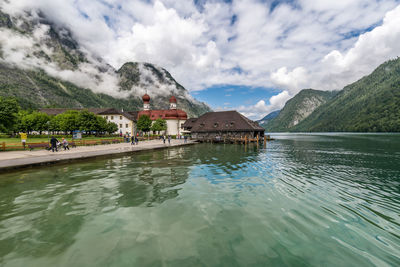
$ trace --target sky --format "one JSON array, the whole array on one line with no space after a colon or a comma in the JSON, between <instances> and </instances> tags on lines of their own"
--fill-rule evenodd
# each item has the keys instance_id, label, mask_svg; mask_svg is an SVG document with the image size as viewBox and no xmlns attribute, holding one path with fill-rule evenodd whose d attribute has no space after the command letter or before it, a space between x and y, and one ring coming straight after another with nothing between
<instances>
[{"instance_id":1,"label":"sky","mask_svg":"<svg viewBox=\"0 0 400 267\"><path fill-rule=\"evenodd\" d=\"M284 106L285 102L303 89L338 90L368 74L385 61L398 57L400 52L400 0L237 0L209 0L180 1L170 0L27 0L4 0L1 8L10 13L15 13L30 9L40 10L52 20L69 28L82 47L100 56L117 70L124 63L129 61L150 62L167 69L196 99L206 102L215 110L237 110L253 119L260 119L265 115Z\"/></svg>"}]
</instances>

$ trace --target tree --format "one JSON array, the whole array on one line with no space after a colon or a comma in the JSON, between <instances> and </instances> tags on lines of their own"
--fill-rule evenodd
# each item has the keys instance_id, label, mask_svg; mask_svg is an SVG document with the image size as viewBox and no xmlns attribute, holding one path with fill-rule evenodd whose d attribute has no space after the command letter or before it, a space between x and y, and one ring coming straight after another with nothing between
<instances>
[{"instance_id":1,"label":"tree","mask_svg":"<svg viewBox=\"0 0 400 267\"><path fill-rule=\"evenodd\" d=\"M12 131L15 127L18 121L18 112L20 108L15 98L6 98L0 97L0 131L9 132L7 131Z\"/></svg>"},{"instance_id":2,"label":"tree","mask_svg":"<svg viewBox=\"0 0 400 267\"><path fill-rule=\"evenodd\" d=\"M75 130L78 130L80 126L79 121L79 112L74 110L69 110L64 113L56 115L59 126L59 129L62 131L67 132L71 132Z\"/></svg>"},{"instance_id":3,"label":"tree","mask_svg":"<svg viewBox=\"0 0 400 267\"><path fill-rule=\"evenodd\" d=\"M100 116L97 116L97 125L96 123L97 131L99 132L103 132L101 133L107 132L107 120L104 118Z\"/></svg>"},{"instance_id":4,"label":"tree","mask_svg":"<svg viewBox=\"0 0 400 267\"><path fill-rule=\"evenodd\" d=\"M158 132L167 130L167 124L166 120L159 118L152 124L151 129L154 132Z\"/></svg>"},{"instance_id":5,"label":"tree","mask_svg":"<svg viewBox=\"0 0 400 267\"><path fill-rule=\"evenodd\" d=\"M107 132L110 134L112 134L118 131L118 125L112 122L107 122L106 131Z\"/></svg>"},{"instance_id":6,"label":"tree","mask_svg":"<svg viewBox=\"0 0 400 267\"><path fill-rule=\"evenodd\" d=\"M39 112L34 112L31 114L27 116L31 116L33 121L33 130L38 131L39 131L39 134L48 129L48 123L50 120L51 119L50 116L45 113Z\"/></svg>"},{"instance_id":7,"label":"tree","mask_svg":"<svg viewBox=\"0 0 400 267\"><path fill-rule=\"evenodd\" d=\"M35 111L31 113L26 113L21 112L20 115L21 116L20 121L18 128L20 128L20 130L25 131L29 133L32 131L39 131L39 135L43 131L48 130L48 123L51 119L50 116L45 113Z\"/></svg>"},{"instance_id":8,"label":"tree","mask_svg":"<svg viewBox=\"0 0 400 267\"><path fill-rule=\"evenodd\" d=\"M152 122L149 116L145 115L142 115L139 119L137 123L137 128L142 131L144 132L148 132L151 128Z\"/></svg>"},{"instance_id":9,"label":"tree","mask_svg":"<svg viewBox=\"0 0 400 267\"><path fill-rule=\"evenodd\" d=\"M98 123L97 116L93 113L86 110L82 110L84 111L79 112L78 119L79 125L79 129L90 133L98 130Z\"/></svg>"}]
</instances>

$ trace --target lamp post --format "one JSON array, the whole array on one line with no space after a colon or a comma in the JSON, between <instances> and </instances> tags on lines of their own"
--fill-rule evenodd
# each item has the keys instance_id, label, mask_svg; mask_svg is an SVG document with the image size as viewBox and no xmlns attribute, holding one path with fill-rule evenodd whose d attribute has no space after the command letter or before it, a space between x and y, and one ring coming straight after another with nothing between
<instances>
[{"instance_id":1,"label":"lamp post","mask_svg":"<svg viewBox=\"0 0 400 267\"><path fill-rule=\"evenodd\" d=\"M50 121L48 121L46 122L47 128L48 142L49 144L50 142L49 135Z\"/></svg>"}]
</instances>

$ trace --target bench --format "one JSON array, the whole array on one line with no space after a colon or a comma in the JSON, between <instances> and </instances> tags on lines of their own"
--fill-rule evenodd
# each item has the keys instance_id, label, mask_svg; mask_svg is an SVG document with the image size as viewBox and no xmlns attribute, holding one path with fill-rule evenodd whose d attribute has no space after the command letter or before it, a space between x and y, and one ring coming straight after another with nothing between
<instances>
[{"instance_id":1,"label":"bench","mask_svg":"<svg viewBox=\"0 0 400 267\"><path fill-rule=\"evenodd\" d=\"M48 150L50 149L50 147L48 143L41 143L37 144L28 144L28 149L29 147L30 151L34 149L35 148L44 148Z\"/></svg>"},{"instance_id":2,"label":"bench","mask_svg":"<svg viewBox=\"0 0 400 267\"><path fill-rule=\"evenodd\" d=\"M111 141L107 140L101 140L101 144L104 144L102 145L107 144L111 144Z\"/></svg>"},{"instance_id":3,"label":"bench","mask_svg":"<svg viewBox=\"0 0 400 267\"><path fill-rule=\"evenodd\" d=\"M121 140L115 139L111 141L113 142L111 143L116 144L121 142Z\"/></svg>"},{"instance_id":4,"label":"bench","mask_svg":"<svg viewBox=\"0 0 400 267\"><path fill-rule=\"evenodd\" d=\"M69 144L72 148L76 148L76 143L74 141L70 141L72 142L69 142Z\"/></svg>"},{"instance_id":5,"label":"bench","mask_svg":"<svg viewBox=\"0 0 400 267\"><path fill-rule=\"evenodd\" d=\"M97 145L97 142L95 141L87 141L83 144L88 145Z\"/></svg>"}]
</instances>

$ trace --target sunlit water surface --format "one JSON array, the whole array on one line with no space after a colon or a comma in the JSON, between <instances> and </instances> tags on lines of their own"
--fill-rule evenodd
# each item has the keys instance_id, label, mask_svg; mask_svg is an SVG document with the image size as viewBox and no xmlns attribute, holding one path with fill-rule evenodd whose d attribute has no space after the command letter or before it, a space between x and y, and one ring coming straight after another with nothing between
<instances>
[{"instance_id":1,"label":"sunlit water surface","mask_svg":"<svg viewBox=\"0 0 400 267\"><path fill-rule=\"evenodd\" d=\"M202 144L191 146L139 153L124 157L93 160L77 163L30 169L0 175L0 266L375 266L400 266L400 135L375 135L343 134L323 135L281 134L265 148L255 146Z\"/></svg>"}]
</instances>

